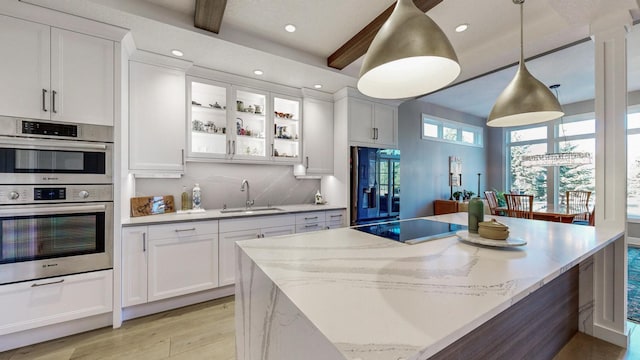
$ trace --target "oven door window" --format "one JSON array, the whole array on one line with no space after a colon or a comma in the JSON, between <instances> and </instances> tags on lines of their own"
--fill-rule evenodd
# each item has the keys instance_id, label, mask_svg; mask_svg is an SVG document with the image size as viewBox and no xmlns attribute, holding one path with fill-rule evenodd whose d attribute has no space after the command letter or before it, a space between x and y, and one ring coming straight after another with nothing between
<instances>
[{"instance_id":1,"label":"oven door window","mask_svg":"<svg viewBox=\"0 0 640 360\"><path fill-rule=\"evenodd\" d=\"M0 263L10 263L104 252L105 248L105 216L104 212L92 213L49 215L7 217L0 219Z\"/></svg>"},{"instance_id":2,"label":"oven door window","mask_svg":"<svg viewBox=\"0 0 640 360\"><path fill-rule=\"evenodd\" d=\"M4 173L50 173L105 174L105 170L106 156L105 152L55 150L20 149L14 148L0 148L0 155L0 171Z\"/></svg>"}]
</instances>

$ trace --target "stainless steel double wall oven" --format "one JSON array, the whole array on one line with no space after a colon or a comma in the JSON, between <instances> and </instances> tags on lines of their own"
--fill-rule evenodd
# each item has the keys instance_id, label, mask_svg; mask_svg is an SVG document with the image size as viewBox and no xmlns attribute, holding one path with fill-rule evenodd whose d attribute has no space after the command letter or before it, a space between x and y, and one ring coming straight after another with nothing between
<instances>
[{"instance_id":1,"label":"stainless steel double wall oven","mask_svg":"<svg viewBox=\"0 0 640 360\"><path fill-rule=\"evenodd\" d=\"M0 117L0 284L4 284L112 268L113 246L113 127L107 126L48 122L35 120Z\"/></svg>"}]
</instances>

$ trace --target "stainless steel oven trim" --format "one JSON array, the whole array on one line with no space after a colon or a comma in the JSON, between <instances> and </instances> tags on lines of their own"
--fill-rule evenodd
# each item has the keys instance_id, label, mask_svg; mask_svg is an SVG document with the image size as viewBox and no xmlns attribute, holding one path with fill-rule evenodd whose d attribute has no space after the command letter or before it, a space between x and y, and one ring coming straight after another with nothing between
<instances>
[{"instance_id":1,"label":"stainless steel oven trim","mask_svg":"<svg viewBox=\"0 0 640 360\"><path fill-rule=\"evenodd\" d=\"M13 148L43 150L76 151L82 151L101 152L105 153L105 174L77 174L55 173L3 173L0 177L0 184L23 184L27 183L32 184L109 184L113 182L112 174L113 162L113 144L109 143L95 143L79 141L20 138L4 137L0 136L0 148Z\"/></svg>"},{"instance_id":2,"label":"stainless steel oven trim","mask_svg":"<svg viewBox=\"0 0 640 360\"><path fill-rule=\"evenodd\" d=\"M31 212L36 211L53 214L60 213L60 208L76 208L75 213L83 213L105 211L105 253L71 256L56 258L4 264L0 264L0 285L66 275L108 269L113 268L113 230L114 222L112 201L103 203L88 203L87 205L67 206L35 205L3 206L0 214L15 214L15 211L29 208Z\"/></svg>"},{"instance_id":3,"label":"stainless steel oven trim","mask_svg":"<svg viewBox=\"0 0 640 360\"><path fill-rule=\"evenodd\" d=\"M16 137L63 140L82 141L108 142L112 143L114 138L114 126L88 124L68 123L56 121L49 121L37 119L29 119L4 116L0 116L0 135ZM21 130L23 121L27 121L54 124L72 125L77 127L77 137L59 136L32 134L22 134Z\"/></svg>"}]
</instances>

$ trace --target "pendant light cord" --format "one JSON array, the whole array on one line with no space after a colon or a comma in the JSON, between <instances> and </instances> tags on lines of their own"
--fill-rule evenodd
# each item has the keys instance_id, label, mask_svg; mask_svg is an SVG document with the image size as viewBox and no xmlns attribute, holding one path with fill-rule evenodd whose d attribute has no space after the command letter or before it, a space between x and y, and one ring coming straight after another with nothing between
<instances>
[{"instance_id":1,"label":"pendant light cord","mask_svg":"<svg viewBox=\"0 0 640 360\"><path fill-rule=\"evenodd\" d=\"M520 63L522 67L524 64L524 37L523 32L524 34L523 25L523 8L524 0L520 0L522 1L519 1L520 9ZM518 0L513 0L516 1Z\"/></svg>"},{"instance_id":2,"label":"pendant light cord","mask_svg":"<svg viewBox=\"0 0 640 360\"><path fill-rule=\"evenodd\" d=\"M561 122L560 127L561 128L565 144L566 143L567 143L566 137L566 133L564 127L564 122L563 120L564 116L561 116L560 118ZM559 103L559 93L558 89L560 86L560 84L555 84L550 86L550 87L555 93L555 95Z\"/></svg>"}]
</instances>

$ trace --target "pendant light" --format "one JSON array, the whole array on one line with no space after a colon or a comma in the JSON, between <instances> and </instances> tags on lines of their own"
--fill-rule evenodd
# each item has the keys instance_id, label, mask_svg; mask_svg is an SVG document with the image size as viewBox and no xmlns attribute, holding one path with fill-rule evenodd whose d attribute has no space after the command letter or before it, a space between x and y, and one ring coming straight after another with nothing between
<instances>
[{"instance_id":1,"label":"pendant light","mask_svg":"<svg viewBox=\"0 0 640 360\"><path fill-rule=\"evenodd\" d=\"M365 56L357 86L360 92L370 97L386 99L398 99L419 96L439 89L451 83L460 73L460 66L453 47L444 33L436 23L423 12L415 6L413 0L398 0L392 14L383 25L373 40Z\"/></svg>"},{"instance_id":2,"label":"pendant light","mask_svg":"<svg viewBox=\"0 0 640 360\"><path fill-rule=\"evenodd\" d=\"M524 0L513 0L513 4L520 5L520 61L518 71L513 79L499 96L491 111L487 120L487 126L498 127L517 126L538 123L556 119L564 115L564 113L558 101L551 91L541 82L531 75L525 65L523 53L523 6Z\"/></svg>"}]
</instances>

